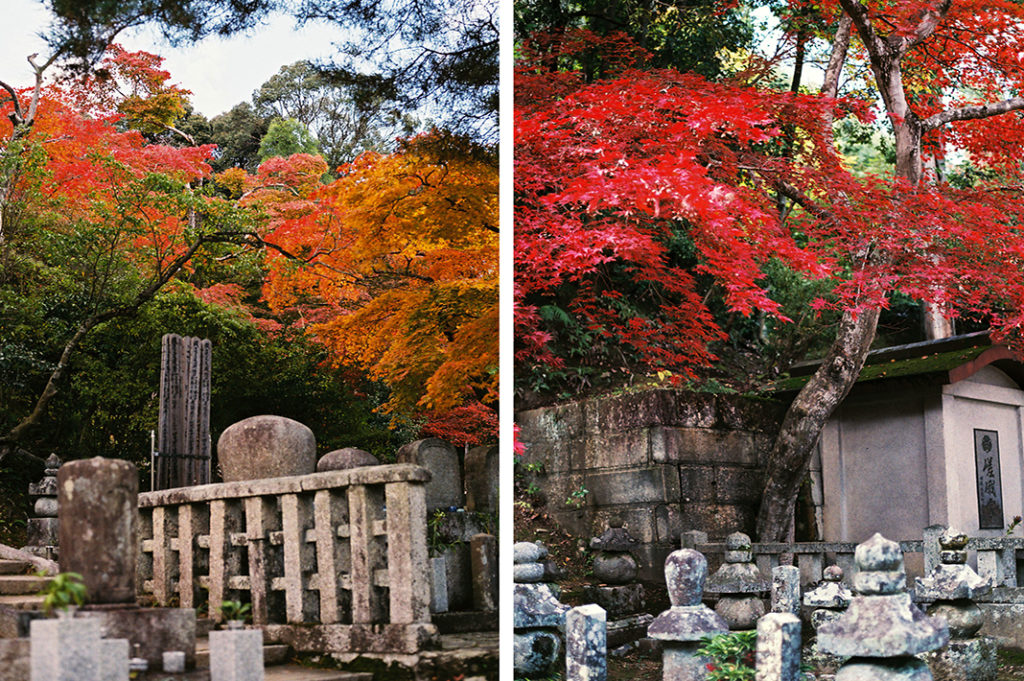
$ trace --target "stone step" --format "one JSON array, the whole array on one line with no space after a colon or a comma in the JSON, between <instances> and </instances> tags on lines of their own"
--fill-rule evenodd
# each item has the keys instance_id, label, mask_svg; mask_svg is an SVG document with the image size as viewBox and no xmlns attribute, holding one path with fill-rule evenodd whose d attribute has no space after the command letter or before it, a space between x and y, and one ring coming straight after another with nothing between
<instances>
[{"instance_id":1,"label":"stone step","mask_svg":"<svg viewBox=\"0 0 1024 681\"><path fill-rule=\"evenodd\" d=\"M9 608L20 610L35 610L43 608L44 597L36 595L4 595L0 597L0 606L5 606Z\"/></svg>"},{"instance_id":2,"label":"stone step","mask_svg":"<svg viewBox=\"0 0 1024 681\"><path fill-rule=\"evenodd\" d=\"M33 575L4 575L0 577L0 595L22 595L35 594L45 587L52 579Z\"/></svg>"},{"instance_id":3,"label":"stone step","mask_svg":"<svg viewBox=\"0 0 1024 681\"><path fill-rule=\"evenodd\" d=\"M22 561L1 559L0 562L0 575L18 575L25 574L31 571L32 569L30 564Z\"/></svg>"},{"instance_id":4,"label":"stone step","mask_svg":"<svg viewBox=\"0 0 1024 681\"><path fill-rule=\"evenodd\" d=\"M264 644L263 648L264 654L264 666L268 667L285 664L288 661L290 653L290 646L283 644ZM196 642L196 667L205 667L209 666L209 639L206 637L197 637Z\"/></svg>"},{"instance_id":5,"label":"stone step","mask_svg":"<svg viewBox=\"0 0 1024 681\"><path fill-rule=\"evenodd\" d=\"M365 672L356 673L337 670L307 668L298 665L291 664L266 668L264 674L264 681L373 681L373 674Z\"/></svg>"}]
</instances>

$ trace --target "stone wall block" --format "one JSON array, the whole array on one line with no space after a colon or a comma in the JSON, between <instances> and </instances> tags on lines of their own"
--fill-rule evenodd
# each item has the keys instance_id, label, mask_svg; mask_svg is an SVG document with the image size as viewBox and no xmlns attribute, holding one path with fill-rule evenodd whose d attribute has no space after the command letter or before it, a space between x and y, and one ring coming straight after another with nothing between
<instances>
[{"instance_id":1,"label":"stone wall block","mask_svg":"<svg viewBox=\"0 0 1024 681\"><path fill-rule=\"evenodd\" d=\"M591 503L600 506L627 504L651 503L656 504L678 502L680 498L680 491L678 470L671 466L656 466L618 471L590 473L584 478L584 484L590 492Z\"/></svg>"},{"instance_id":2,"label":"stone wall block","mask_svg":"<svg viewBox=\"0 0 1024 681\"><path fill-rule=\"evenodd\" d=\"M737 395L720 394L716 396L716 403L718 418L718 424L725 429L761 432L773 434L777 432L778 427L781 422L786 410L786 405L772 401L762 400L753 400Z\"/></svg>"},{"instance_id":3,"label":"stone wall block","mask_svg":"<svg viewBox=\"0 0 1024 681\"><path fill-rule=\"evenodd\" d=\"M753 533L757 509L752 506L729 505L725 504L683 503L681 507L681 514L686 519L689 526L699 528L708 533L712 539L721 539L731 532L738 529L747 533Z\"/></svg>"},{"instance_id":4,"label":"stone wall block","mask_svg":"<svg viewBox=\"0 0 1024 681\"><path fill-rule=\"evenodd\" d=\"M686 463L708 465L716 465L729 464L747 466L757 466L760 452L757 434L744 431L730 431L696 428L659 427L652 430L658 431L652 434L652 460L658 463Z\"/></svg>"},{"instance_id":5,"label":"stone wall block","mask_svg":"<svg viewBox=\"0 0 1024 681\"><path fill-rule=\"evenodd\" d=\"M715 468L715 501L724 504L759 504L764 490L764 472L760 469L729 466Z\"/></svg>"},{"instance_id":6,"label":"stone wall block","mask_svg":"<svg viewBox=\"0 0 1024 681\"><path fill-rule=\"evenodd\" d=\"M516 414L516 422L520 429L520 437L525 442L538 442L542 441L551 442L564 441L580 437L584 434L582 404L574 402L569 404L555 407L547 407L522 411Z\"/></svg>"},{"instance_id":7,"label":"stone wall block","mask_svg":"<svg viewBox=\"0 0 1024 681\"><path fill-rule=\"evenodd\" d=\"M683 465L679 467L680 483L680 494L683 502L714 502L716 498L716 472L714 468L709 466L689 465Z\"/></svg>"},{"instance_id":8,"label":"stone wall block","mask_svg":"<svg viewBox=\"0 0 1024 681\"><path fill-rule=\"evenodd\" d=\"M616 468L646 466L651 462L651 445L649 428L624 431L609 430L589 436L584 447L584 455L587 468Z\"/></svg>"}]
</instances>

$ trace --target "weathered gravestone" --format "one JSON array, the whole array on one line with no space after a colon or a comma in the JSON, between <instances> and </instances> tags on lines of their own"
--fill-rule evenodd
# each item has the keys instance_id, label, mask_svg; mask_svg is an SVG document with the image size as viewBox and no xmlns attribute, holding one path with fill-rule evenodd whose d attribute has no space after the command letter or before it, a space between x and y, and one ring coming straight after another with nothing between
<instances>
[{"instance_id":1,"label":"weathered gravestone","mask_svg":"<svg viewBox=\"0 0 1024 681\"><path fill-rule=\"evenodd\" d=\"M134 604L136 599L136 563L138 559L138 477L136 467L128 461L97 458L67 462L58 472L58 483L60 518L60 568L62 572L80 573L87 588L90 602L96 604Z\"/></svg>"},{"instance_id":2,"label":"weathered gravestone","mask_svg":"<svg viewBox=\"0 0 1024 681\"><path fill-rule=\"evenodd\" d=\"M638 564L631 552L639 546L639 542L630 535L620 518L613 518L605 532L601 536L592 538L589 545L593 553L592 573L601 584L584 586L583 592L584 598L601 606L606 612L607 645L614 654L629 652L634 642L643 637L653 618L645 609L643 585L637 582Z\"/></svg>"},{"instance_id":3,"label":"weathered gravestone","mask_svg":"<svg viewBox=\"0 0 1024 681\"><path fill-rule=\"evenodd\" d=\"M465 503L461 469L458 452L451 444L436 438L428 438L406 444L399 449L396 456L398 463L408 463L422 466L431 472L431 480L425 487L426 503L428 514L438 509L447 510L453 508L462 508Z\"/></svg>"},{"instance_id":4,"label":"weathered gravestone","mask_svg":"<svg viewBox=\"0 0 1024 681\"><path fill-rule=\"evenodd\" d=\"M802 673L800 669L801 655L801 622L797 615L787 611L770 613L759 619L757 625L757 640L755 658L756 673L754 681L801 681Z\"/></svg>"},{"instance_id":5,"label":"weathered gravestone","mask_svg":"<svg viewBox=\"0 0 1024 681\"><path fill-rule=\"evenodd\" d=\"M529 542L519 542L513 546L515 590L513 600L514 617L513 621L514 631L513 664L515 676L534 678L548 676L561 653L561 641L558 630L564 626L567 605L560 603L552 585L543 583L544 567L541 561L547 553L545 547Z\"/></svg>"},{"instance_id":6,"label":"weathered gravestone","mask_svg":"<svg viewBox=\"0 0 1024 681\"><path fill-rule=\"evenodd\" d=\"M702 603L704 586L707 576L707 559L699 552L692 549L681 549L669 554L665 564L665 576L671 607L657 616L648 628L648 637L662 642L662 673L664 681L702 681L707 678L707 666L712 660L697 653L703 639L708 636L728 632L730 626L724 619Z\"/></svg>"},{"instance_id":7,"label":"weathered gravestone","mask_svg":"<svg viewBox=\"0 0 1024 681\"><path fill-rule=\"evenodd\" d=\"M340 470L346 470L368 466L380 465L378 459L368 452L357 448L348 447L329 452L318 459L316 467L317 472Z\"/></svg>"},{"instance_id":8,"label":"weathered gravestone","mask_svg":"<svg viewBox=\"0 0 1024 681\"><path fill-rule=\"evenodd\" d=\"M928 615L946 618L951 639L947 647L923 655L937 681L995 681L997 670L997 648L995 638L977 635L983 623L983 614L974 599L991 591L991 581L980 577L967 563L966 547L968 539L966 535L952 528L940 534L939 543L941 547L940 561L931 574L918 580L915 586L917 602L932 602L926 611Z\"/></svg>"},{"instance_id":9,"label":"weathered gravestone","mask_svg":"<svg viewBox=\"0 0 1024 681\"><path fill-rule=\"evenodd\" d=\"M946 622L940 618L928 617L915 606L906 590L906 577L902 551L897 543L888 540L877 533L871 538L856 547L855 560L859 571L853 576L853 587L856 594L849 607L837 620L819 626L817 642L820 650L831 655L848 658L835 676L835 681L926 681L932 679L928 666L915 655L946 646L949 638Z\"/></svg>"},{"instance_id":10,"label":"weathered gravestone","mask_svg":"<svg viewBox=\"0 0 1024 681\"><path fill-rule=\"evenodd\" d=\"M566 642L566 681L605 681L607 677L607 652L606 615L604 610L596 604L589 604L570 609L565 616Z\"/></svg>"},{"instance_id":11,"label":"weathered gravestone","mask_svg":"<svg viewBox=\"0 0 1024 681\"><path fill-rule=\"evenodd\" d=\"M316 467L316 444L314 435L308 427L294 420L275 415L261 415L248 418L227 427L218 440L217 455L223 481L230 482L312 474Z\"/></svg>"},{"instance_id":12,"label":"weathered gravestone","mask_svg":"<svg viewBox=\"0 0 1024 681\"><path fill-rule=\"evenodd\" d=\"M466 453L464 466L465 472L465 502L467 510L481 512L496 512L498 507L499 459L499 453L497 445L473 447Z\"/></svg>"},{"instance_id":13,"label":"weathered gravestone","mask_svg":"<svg viewBox=\"0 0 1024 681\"><path fill-rule=\"evenodd\" d=\"M50 454L46 461L44 476L39 483L29 484L29 495L36 498L33 509L35 516L27 520L27 543L23 550L29 553L51 560L56 560L58 555L59 535L57 477L61 462L55 454Z\"/></svg>"},{"instance_id":14,"label":"weathered gravestone","mask_svg":"<svg viewBox=\"0 0 1024 681\"><path fill-rule=\"evenodd\" d=\"M141 607L136 604L136 568L139 557L138 476L136 467L127 461L98 458L69 462L61 467L58 476L61 546L59 569L81 574L88 593L88 602L78 613L78 618L91 618L98 621L100 636L107 639L127 639L153 667L160 662L163 650L184 650L190 666L194 664L196 619L194 609Z\"/></svg>"},{"instance_id":15,"label":"weathered gravestone","mask_svg":"<svg viewBox=\"0 0 1024 681\"><path fill-rule=\"evenodd\" d=\"M155 490L210 483L210 408L212 345L210 340L166 334L162 339L160 390L160 402L157 445L153 485Z\"/></svg>"},{"instance_id":16,"label":"weathered gravestone","mask_svg":"<svg viewBox=\"0 0 1024 681\"><path fill-rule=\"evenodd\" d=\"M755 628L757 620L766 613L764 602L761 596L770 590L770 584L754 563L751 551L751 541L748 535L736 531L726 537L725 561L717 571L708 578L705 590L709 595L717 595L718 599L714 610L728 623L731 630L751 630Z\"/></svg>"}]
</instances>

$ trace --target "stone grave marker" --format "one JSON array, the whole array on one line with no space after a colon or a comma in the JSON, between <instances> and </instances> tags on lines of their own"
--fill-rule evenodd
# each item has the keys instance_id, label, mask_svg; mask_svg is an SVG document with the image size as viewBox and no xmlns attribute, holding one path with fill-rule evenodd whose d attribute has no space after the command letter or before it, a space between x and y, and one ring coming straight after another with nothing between
<instances>
[{"instance_id":1,"label":"stone grave marker","mask_svg":"<svg viewBox=\"0 0 1024 681\"><path fill-rule=\"evenodd\" d=\"M420 465L431 472L432 478L426 486L426 503L428 514L437 509L463 508L465 504L461 469L458 452L451 444L436 438L428 438L409 443L401 447L397 453L397 462Z\"/></svg>"}]
</instances>

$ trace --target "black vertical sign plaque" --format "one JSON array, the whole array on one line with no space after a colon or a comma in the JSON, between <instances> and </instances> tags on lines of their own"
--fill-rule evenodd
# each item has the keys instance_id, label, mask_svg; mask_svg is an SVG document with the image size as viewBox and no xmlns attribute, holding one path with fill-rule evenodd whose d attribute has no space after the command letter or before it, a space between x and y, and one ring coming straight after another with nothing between
<instances>
[{"instance_id":1,"label":"black vertical sign plaque","mask_svg":"<svg viewBox=\"0 0 1024 681\"><path fill-rule=\"evenodd\" d=\"M997 431L974 429L979 523L979 529L1004 529L998 436Z\"/></svg>"}]
</instances>

